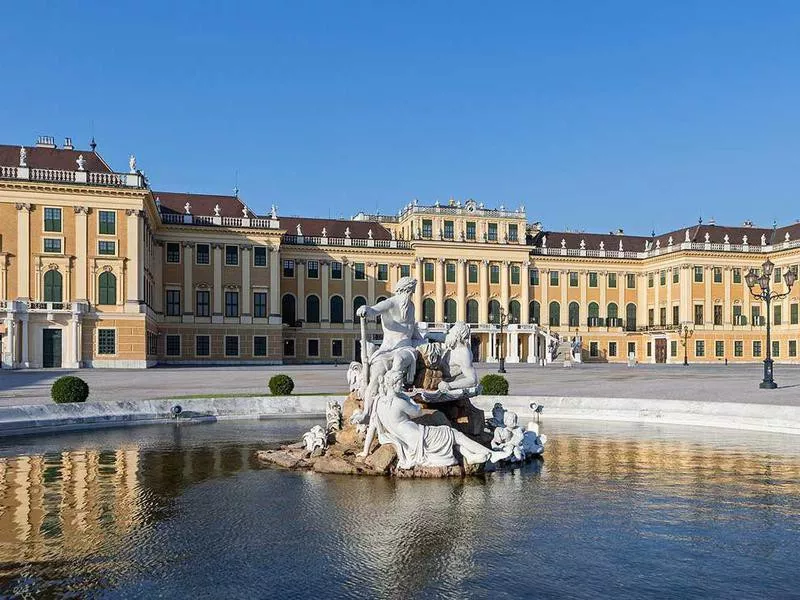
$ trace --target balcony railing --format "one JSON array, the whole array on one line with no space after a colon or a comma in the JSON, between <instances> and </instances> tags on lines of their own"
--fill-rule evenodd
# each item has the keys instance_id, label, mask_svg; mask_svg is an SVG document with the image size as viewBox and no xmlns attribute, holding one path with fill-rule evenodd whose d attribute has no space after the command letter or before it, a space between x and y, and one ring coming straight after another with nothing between
<instances>
[{"instance_id":1,"label":"balcony railing","mask_svg":"<svg viewBox=\"0 0 800 600\"><path fill-rule=\"evenodd\" d=\"M65 184L80 184L109 187L119 187L146 188L145 177L139 172L135 173L115 173L93 172L77 170L63 170L36 168L17 166L0 166L0 179L32 181Z\"/></svg>"}]
</instances>

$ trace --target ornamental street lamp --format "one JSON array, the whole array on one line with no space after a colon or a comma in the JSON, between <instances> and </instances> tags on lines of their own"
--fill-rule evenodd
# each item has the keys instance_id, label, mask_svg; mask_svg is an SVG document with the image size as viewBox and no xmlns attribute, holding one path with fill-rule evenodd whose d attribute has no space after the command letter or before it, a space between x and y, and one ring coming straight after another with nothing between
<instances>
[{"instance_id":1,"label":"ornamental street lamp","mask_svg":"<svg viewBox=\"0 0 800 600\"><path fill-rule=\"evenodd\" d=\"M498 373L506 373L505 366L505 347L503 341L503 329L505 325L513 323L513 315L507 313L503 307L500 307L497 318L497 322L499 326L499 364Z\"/></svg>"},{"instance_id":2,"label":"ornamental street lamp","mask_svg":"<svg viewBox=\"0 0 800 600\"><path fill-rule=\"evenodd\" d=\"M768 259L762 264L761 275L757 274L755 270L751 268L745 278L746 283L753 297L766 302L766 358L764 362L764 379L758 386L762 389L774 389L778 387L773 378L773 363L771 351L771 311L770 306L772 301L788 296L797 278L797 273L792 269L788 269L784 275L784 280L787 291L781 294L772 290L770 284L774 268L774 264ZM761 291L756 291L756 285Z\"/></svg>"},{"instance_id":3,"label":"ornamental street lamp","mask_svg":"<svg viewBox=\"0 0 800 600\"><path fill-rule=\"evenodd\" d=\"M681 337L681 343L684 348L684 366L688 366L688 339L693 336L694 329L689 329L688 325L684 325L682 334L679 329L679 334Z\"/></svg>"}]
</instances>

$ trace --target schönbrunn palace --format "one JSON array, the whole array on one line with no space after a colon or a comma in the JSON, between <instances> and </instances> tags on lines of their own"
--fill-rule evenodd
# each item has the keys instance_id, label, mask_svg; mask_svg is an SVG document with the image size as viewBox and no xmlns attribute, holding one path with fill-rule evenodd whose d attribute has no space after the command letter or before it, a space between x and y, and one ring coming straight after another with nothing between
<instances>
[{"instance_id":1,"label":"sch\u00f6nbrunn palace","mask_svg":"<svg viewBox=\"0 0 800 600\"><path fill-rule=\"evenodd\" d=\"M508 362L549 362L548 346L555 337L581 336L583 361L624 362L632 353L640 363L675 363L683 361L680 331L689 326L688 352L691 362L756 362L764 359L765 306L749 294L744 275L769 257L775 264L773 288L784 292L783 274L800 264L800 224L762 229L748 222L738 228L702 223L661 235L641 236L550 231L528 220L524 209L488 208L471 200L426 206L414 201L392 216L359 213L349 221L254 213L239 197L154 191L132 159L124 173L111 170L92 144L88 150L76 150L69 139L59 148L52 137L43 137L33 146L0 146L0 336L3 368L145 367L160 364L255 364L348 362L359 356L360 329L354 319L355 309L388 296L399 277L410 275L419 280L414 299L417 317L436 333L458 319L471 323L475 359L495 362L501 341ZM797 285L789 296L773 305L773 356L777 362L798 362L798 298ZM374 340L381 334L378 322L367 324Z\"/></svg>"}]
</instances>

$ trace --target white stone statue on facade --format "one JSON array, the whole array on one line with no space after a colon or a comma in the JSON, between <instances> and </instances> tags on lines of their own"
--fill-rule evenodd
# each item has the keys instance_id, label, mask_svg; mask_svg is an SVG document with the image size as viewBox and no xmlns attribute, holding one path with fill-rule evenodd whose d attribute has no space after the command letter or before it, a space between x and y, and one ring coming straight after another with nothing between
<instances>
[{"instance_id":1,"label":"white stone statue on facade","mask_svg":"<svg viewBox=\"0 0 800 600\"><path fill-rule=\"evenodd\" d=\"M708 232L706 232L704 237L705 243L710 243L710 233Z\"/></svg>"},{"instance_id":2,"label":"white stone statue on facade","mask_svg":"<svg viewBox=\"0 0 800 600\"><path fill-rule=\"evenodd\" d=\"M727 234L726 233L723 239L724 244L728 244L730 243L729 239L729 235Z\"/></svg>"},{"instance_id":3,"label":"white stone statue on facade","mask_svg":"<svg viewBox=\"0 0 800 600\"><path fill-rule=\"evenodd\" d=\"M219 204L216 204L214 207L213 212L214 210L214 215L215 217L219 217L220 215L220 208Z\"/></svg>"},{"instance_id":4,"label":"white stone statue on facade","mask_svg":"<svg viewBox=\"0 0 800 600\"><path fill-rule=\"evenodd\" d=\"M656 240L656 244L655 245L656 249L660 249L660 239L658 240Z\"/></svg>"},{"instance_id":5,"label":"white stone statue on facade","mask_svg":"<svg viewBox=\"0 0 800 600\"><path fill-rule=\"evenodd\" d=\"M132 153L129 158L129 170L131 174L136 173L136 158Z\"/></svg>"},{"instance_id":6,"label":"white stone statue on facade","mask_svg":"<svg viewBox=\"0 0 800 600\"><path fill-rule=\"evenodd\" d=\"M86 162L82 154L80 154L76 160L75 162L76 162L78 167L78 171L84 171L85 163Z\"/></svg>"},{"instance_id":7,"label":"white stone statue on facade","mask_svg":"<svg viewBox=\"0 0 800 600\"><path fill-rule=\"evenodd\" d=\"M188 215L191 214L191 204L187 201L184 206L185 213Z\"/></svg>"},{"instance_id":8,"label":"white stone statue on facade","mask_svg":"<svg viewBox=\"0 0 800 600\"><path fill-rule=\"evenodd\" d=\"M623 242L621 239L619 242L619 252L623 252Z\"/></svg>"},{"instance_id":9,"label":"white stone statue on facade","mask_svg":"<svg viewBox=\"0 0 800 600\"><path fill-rule=\"evenodd\" d=\"M325 227L324 226L321 233L323 238L327 238L327 228Z\"/></svg>"},{"instance_id":10,"label":"white stone statue on facade","mask_svg":"<svg viewBox=\"0 0 800 600\"><path fill-rule=\"evenodd\" d=\"M542 248L546 248L547 244L547 237L546 235L542 237Z\"/></svg>"},{"instance_id":11,"label":"white stone statue on facade","mask_svg":"<svg viewBox=\"0 0 800 600\"><path fill-rule=\"evenodd\" d=\"M604 241L600 241L599 248L602 251L604 251Z\"/></svg>"},{"instance_id":12,"label":"white stone statue on facade","mask_svg":"<svg viewBox=\"0 0 800 600\"><path fill-rule=\"evenodd\" d=\"M19 166L22 167L27 167L27 151L24 146L20 146L19 157Z\"/></svg>"},{"instance_id":13,"label":"white stone statue on facade","mask_svg":"<svg viewBox=\"0 0 800 600\"><path fill-rule=\"evenodd\" d=\"M369 240L373 239L373 234L372 229L369 229L367 235Z\"/></svg>"},{"instance_id":14,"label":"white stone statue on facade","mask_svg":"<svg viewBox=\"0 0 800 600\"><path fill-rule=\"evenodd\" d=\"M562 249L566 248L566 242L564 238L562 238L561 243L561 247Z\"/></svg>"},{"instance_id":15,"label":"white stone statue on facade","mask_svg":"<svg viewBox=\"0 0 800 600\"><path fill-rule=\"evenodd\" d=\"M326 432L340 431L342 427L342 406L335 400L329 400L326 405Z\"/></svg>"},{"instance_id":16,"label":"white stone statue on facade","mask_svg":"<svg viewBox=\"0 0 800 600\"><path fill-rule=\"evenodd\" d=\"M668 241L668 246L672 246L673 244L673 237L671 236L669 236Z\"/></svg>"},{"instance_id":17,"label":"white stone statue on facade","mask_svg":"<svg viewBox=\"0 0 800 600\"><path fill-rule=\"evenodd\" d=\"M744 235L742 239L743 239L743 245L748 245L748 236L746 235Z\"/></svg>"},{"instance_id":18,"label":"white stone statue on facade","mask_svg":"<svg viewBox=\"0 0 800 600\"><path fill-rule=\"evenodd\" d=\"M583 250L585 249L586 244L584 239L581 239L580 244L580 249Z\"/></svg>"},{"instance_id":19,"label":"white stone statue on facade","mask_svg":"<svg viewBox=\"0 0 800 600\"><path fill-rule=\"evenodd\" d=\"M298 223L296 226L296 235L299 236L303 236L303 234L301 224Z\"/></svg>"},{"instance_id":20,"label":"white stone statue on facade","mask_svg":"<svg viewBox=\"0 0 800 600\"><path fill-rule=\"evenodd\" d=\"M323 450L327 449L327 437L321 425L316 425L302 436L302 442L307 453L313 453L316 449Z\"/></svg>"},{"instance_id":21,"label":"white stone statue on facade","mask_svg":"<svg viewBox=\"0 0 800 600\"><path fill-rule=\"evenodd\" d=\"M245 206L242 207L242 212L243 218L248 218L249 216L249 212L247 207Z\"/></svg>"},{"instance_id":22,"label":"white stone statue on facade","mask_svg":"<svg viewBox=\"0 0 800 600\"><path fill-rule=\"evenodd\" d=\"M349 227L350 226L346 227L344 234L346 239L350 239L351 235L351 232Z\"/></svg>"},{"instance_id":23,"label":"white stone statue on facade","mask_svg":"<svg viewBox=\"0 0 800 600\"><path fill-rule=\"evenodd\" d=\"M685 242L690 242L690 233L688 229L685 232Z\"/></svg>"},{"instance_id":24,"label":"white stone statue on facade","mask_svg":"<svg viewBox=\"0 0 800 600\"><path fill-rule=\"evenodd\" d=\"M277 218L277 205L273 203L271 206L271 210L270 217L271 220L276 220Z\"/></svg>"},{"instance_id":25,"label":"white stone statue on facade","mask_svg":"<svg viewBox=\"0 0 800 600\"><path fill-rule=\"evenodd\" d=\"M766 244L766 236L763 234L762 233L761 240L761 246L765 246Z\"/></svg>"},{"instance_id":26,"label":"white stone statue on facade","mask_svg":"<svg viewBox=\"0 0 800 600\"><path fill-rule=\"evenodd\" d=\"M788 231L787 231L784 236L785 242L789 242L790 240L790 235Z\"/></svg>"}]
</instances>

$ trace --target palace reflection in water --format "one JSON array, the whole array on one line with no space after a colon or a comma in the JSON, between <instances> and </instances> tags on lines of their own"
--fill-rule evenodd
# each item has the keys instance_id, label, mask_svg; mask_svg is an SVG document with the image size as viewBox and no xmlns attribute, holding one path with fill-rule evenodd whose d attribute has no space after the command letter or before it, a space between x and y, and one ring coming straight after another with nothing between
<instances>
[{"instance_id":1,"label":"palace reflection in water","mask_svg":"<svg viewBox=\"0 0 800 600\"><path fill-rule=\"evenodd\" d=\"M560 584L571 570L575 577L597 565L599 548L635 562L651 552L658 578L687 586L661 562L662 553L696 548L704 553L704 544L754 547L778 561L797 544L797 526L791 524L800 509L800 457L794 452L757 444L712 445L685 437L599 432L562 431L550 435L545 462L466 481L399 481L287 473L260 468L254 457L259 431L254 425L236 440L235 425L217 424L186 429L188 439L166 435L157 443L138 447L127 440L114 450L115 432L100 432L94 446L33 454L9 451L0 460L0 593L85 593L94 589L133 598L146 580L168 594L197 594L220 577L237 581L233 595L280 582L286 592L411 597L434 593L447 597L465 589L489 596L493 578L508 576L523 581L535 573L536 586ZM628 584L624 565L601 570L606 585L610 577L623 598ZM784 590L785 579L764 582L760 584ZM713 590L688 588L683 591L714 595ZM747 561L735 568L747 572ZM226 549L223 561L216 548ZM226 432L217 441L213 432ZM645 590L634 588L631 597Z\"/></svg>"}]
</instances>

